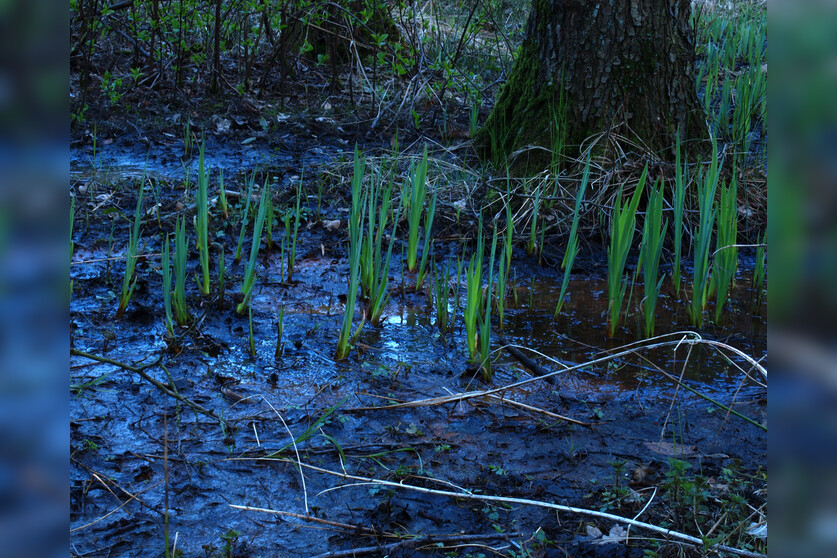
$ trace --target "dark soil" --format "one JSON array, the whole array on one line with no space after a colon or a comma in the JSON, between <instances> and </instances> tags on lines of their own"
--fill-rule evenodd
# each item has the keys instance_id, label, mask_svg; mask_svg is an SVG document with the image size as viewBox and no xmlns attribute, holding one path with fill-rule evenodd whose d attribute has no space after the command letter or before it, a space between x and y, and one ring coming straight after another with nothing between
<instances>
[{"instance_id":1,"label":"dark soil","mask_svg":"<svg viewBox=\"0 0 837 558\"><path fill-rule=\"evenodd\" d=\"M434 489L513 497L601 510L632 518L645 506L656 486L657 496L639 520L694 534L694 513L705 523L732 491L727 470L748 482L739 495L757 508L765 502L767 433L665 380L653 366L679 375L688 351L658 351L569 372L552 385L542 380L502 392L503 397L589 424L584 426L487 398L396 410L366 408L506 385L530 374L507 352L497 351L491 384L480 383L466 360L462 330L449 337L439 334L425 293L409 292L414 276L400 274L400 256L392 269L393 298L383 327L365 327L349 360L335 363L333 356L346 293L346 231L326 231L322 222L345 217L347 191L329 183L318 221L311 179L293 283L283 282L279 249L263 250L253 307L256 358L248 355L248 321L234 312L234 301L244 265L230 263L239 225L213 219L214 240L225 245L230 269L225 296L200 297L192 281L187 289L194 325L178 332L178 343L166 340L159 273L160 232L173 230L175 216L187 210L181 186L184 166L195 169L196 155L184 164L182 138L157 130L146 145L131 131L100 134L95 158L89 139L78 137L72 163L76 209L71 318L71 347L128 364L161 362L147 373L223 419L226 426L166 395L133 372L78 356L71 358L71 552L77 556L163 556L167 513L169 545L185 556L309 556L359 547L369 555L486 555L528 551L534 556L641 556L647 548L670 553L674 543L633 528L630 543L603 543L615 522L523 505L507 505L419 493L302 470L267 456L297 459L290 441L315 426L295 447L302 462L329 470ZM620 339L608 342L604 334L605 286L595 274L577 277L561 319L552 320L559 273L515 252L513 296L508 297L505 338L567 362L586 362L608 348L636 339L626 327ZM301 171L311 177L352 148L339 133L290 130L258 134L248 130L207 136L208 167L226 169L227 189L242 192L245 170L270 177L277 200L287 201ZM684 375L690 386L766 425L766 390L747 383L726 358L699 347L689 356ZM134 296L123 319L114 318L124 266L121 259L136 198L137 177L145 173L160 186L157 200L147 193L142 252ZM764 320L749 311L752 293L740 281L726 326L701 332L760 358L767 352ZM689 464L688 477L702 479L705 500L716 504L699 508L676 500L669 473L674 456ZM686 309L669 299L660 310L665 332L682 328ZM276 320L284 305L284 352L275 359ZM463 246L451 237L438 241L437 254L458 254ZM427 537L406 545L369 550L414 536ZM292 513L296 516L241 510L233 505ZM535 355L529 355L550 371L558 367Z\"/></svg>"}]
</instances>

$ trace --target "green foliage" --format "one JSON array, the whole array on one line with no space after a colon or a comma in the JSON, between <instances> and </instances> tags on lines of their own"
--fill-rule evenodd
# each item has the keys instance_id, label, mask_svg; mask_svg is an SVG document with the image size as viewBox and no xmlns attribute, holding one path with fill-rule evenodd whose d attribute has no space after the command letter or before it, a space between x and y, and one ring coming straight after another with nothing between
<instances>
[{"instance_id":1,"label":"green foliage","mask_svg":"<svg viewBox=\"0 0 837 558\"><path fill-rule=\"evenodd\" d=\"M195 225L197 236L197 245L199 252L199 261L202 273L202 280L198 281L200 288L201 294L205 296L210 293L208 225L209 214L208 207L208 177L205 170L204 159L204 142L202 141L200 146L198 180L198 187L196 205L196 214Z\"/></svg>"},{"instance_id":2,"label":"green foliage","mask_svg":"<svg viewBox=\"0 0 837 558\"><path fill-rule=\"evenodd\" d=\"M608 300L609 307L608 336L613 338L619 325L623 301L627 284L624 278L624 271L629 251L632 245L635 231L635 215L646 182L648 169L647 164L643 171L630 202L623 207L622 189L618 192L610 224L610 244L608 252Z\"/></svg>"},{"instance_id":3,"label":"green foliage","mask_svg":"<svg viewBox=\"0 0 837 558\"><path fill-rule=\"evenodd\" d=\"M419 240L419 229L427 191L426 180L428 166L427 155L427 149L425 145L422 160L411 169L412 180L409 195L409 203L407 208L408 224L408 245L407 262L409 271L415 271L417 267L417 255ZM430 237L430 230L425 230L426 237Z\"/></svg>"},{"instance_id":4,"label":"green foliage","mask_svg":"<svg viewBox=\"0 0 837 558\"><path fill-rule=\"evenodd\" d=\"M644 332L646 337L653 337L655 327L655 314L659 292L663 279L658 277L660 259L668 222L662 222L663 198L663 184L660 179L657 186L651 190L646 211L640 257L640 264L643 270L644 290L643 308L644 318Z\"/></svg>"},{"instance_id":5,"label":"green foliage","mask_svg":"<svg viewBox=\"0 0 837 558\"><path fill-rule=\"evenodd\" d=\"M363 177L365 173L365 161L356 148L354 154L354 172L352 182L352 208L349 223L349 283L343 322L339 336L335 356L335 360L344 360L348 355L351 344L363 327L363 319L357 328L355 334L351 335L351 330L357 294L360 284L360 269L363 238L363 229L362 224L366 202L366 195L363 191Z\"/></svg>"},{"instance_id":6,"label":"green foliage","mask_svg":"<svg viewBox=\"0 0 837 558\"><path fill-rule=\"evenodd\" d=\"M715 285L716 294L715 323L720 322L723 309L726 302L730 286L736 272L738 256L737 239L737 211L738 207L737 196L737 180L734 174L731 184L721 190L720 205L717 215L717 235L712 274L712 279Z\"/></svg>"},{"instance_id":7,"label":"green foliage","mask_svg":"<svg viewBox=\"0 0 837 558\"><path fill-rule=\"evenodd\" d=\"M719 174L717 147L713 141L712 159L708 171L704 173L702 169L697 181L698 189L699 220L694 237L694 270L691 306L689 308L689 314L692 324L701 328L703 324L703 313L705 309L708 291L709 257L710 244L715 218L715 195Z\"/></svg>"},{"instance_id":8,"label":"green foliage","mask_svg":"<svg viewBox=\"0 0 837 558\"><path fill-rule=\"evenodd\" d=\"M267 199L269 195L269 186L267 180L265 180L256 220L254 224L253 234L251 248L249 258L245 268L245 276L241 288L241 292L244 296L243 301L237 305L237 314L244 314L244 309L248 307L256 277L255 271L264 223L266 214L266 210L268 203Z\"/></svg>"},{"instance_id":9,"label":"green foliage","mask_svg":"<svg viewBox=\"0 0 837 558\"><path fill-rule=\"evenodd\" d=\"M241 215L241 223L240 232L235 252L234 261L236 262L240 261L243 244L247 227L249 223L249 218L250 202L255 179L255 172L253 174L248 182L247 194L245 204L243 207Z\"/></svg>"},{"instance_id":10,"label":"green foliage","mask_svg":"<svg viewBox=\"0 0 837 558\"><path fill-rule=\"evenodd\" d=\"M169 338L174 338L173 316L172 312L171 289L172 278L171 273L170 248L170 243L169 236L165 235L163 241L161 264L162 274L163 289L164 307L166 323L166 328Z\"/></svg>"},{"instance_id":11,"label":"green foliage","mask_svg":"<svg viewBox=\"0 0 837 558\"><path fill-rule=\"evenodd\" d=\"M685 176L686 164L681 165L681 147L680 134L678 133L676 137L675 176L675 188L673 198L674 221L673 232L673 238L674 248L672 274L672 279L674 287L675 297L679 296L681 281L681 259L683 223L683 216L685 204Z\"/></svg>"},{"instance_id":12,"label":"green foliage","mask_svg":"<svg viewBox=\"0 0 837 558\"><path fill-rule=\"evenodd\" d=\"M578 228L581 212L581 205L589 180L590 158L590 154L588 153L583 174L582 181L577 192L570 234L566 250L562 262L562 266L564 273L560 293L554 314L554 318L558 316L561 310L570 281L570 277L574 260L578 252Z\"/></svg>"},{"instance_id":13,"label":"green foliage","mask_svg":"<svg viewBox=\"0 0 837 558\"><path fill-rule=\"evenodd\" d=\"M466 303L464 311L464 320L466 331L466 340L469 357L474 362L477 357L477 323L482 307L482 284L483 246L482 215L480 215L478 230L477 250L472 254L466 274Z\"/></svg>"},{"instance_id":14,"label":"green foliage","mask_svg":"<svg viewBox=\"0 0 837 558\"><path fill-rule=\"evenodd\" d=\"M185 296L186 270L188 251L188 241L185 231L185 218L178 218L175 229L175 248L174 267L175 285L173 302L175 315L177 323L182 326L187 324L189 317Z\"/></svg>"},{"instance_id":15,"label":"green foliage","mask_svg":"<svg viewBox=\"0 0 837 558\"><path fill-rule=\"evenodd\" d=\"M134 215L133 226L131 230L129 241L125 254L126 262L126 267L122 285L119 305L117 311L117 318L121 318L129 302L136 285L135 269L138 257L137 254L139 246L140 230L142 218L142 205L144 189L142 182L139 188L137 204Z\"/></svg>"}]
</instances>

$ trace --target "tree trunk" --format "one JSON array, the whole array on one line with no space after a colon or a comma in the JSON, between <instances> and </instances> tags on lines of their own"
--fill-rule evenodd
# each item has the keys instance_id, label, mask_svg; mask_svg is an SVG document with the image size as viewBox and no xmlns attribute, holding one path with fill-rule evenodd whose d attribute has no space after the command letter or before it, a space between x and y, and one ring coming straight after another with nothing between
<instances>
[{"instance_id":1,"label":"tree trunk","mask_svg":"<svg viewBox=\"0 0 837 558\"><path fill-rule=\"evenodd\" d=\"M567 145L578 145L591 136L619 125L619 132L658 151L673 147L677 130L685 138L704 138L706 134L703 116L696 94L694 33L690 23L690 0L534 0L527 24L526 35L508 81L502 89L493 111L476 140L494 161L504 160L511 152L530 144L552 148L556 137L562 137ZM553 123L557 121L565 124L559 131Z\"/></svg>"}]
</instances>

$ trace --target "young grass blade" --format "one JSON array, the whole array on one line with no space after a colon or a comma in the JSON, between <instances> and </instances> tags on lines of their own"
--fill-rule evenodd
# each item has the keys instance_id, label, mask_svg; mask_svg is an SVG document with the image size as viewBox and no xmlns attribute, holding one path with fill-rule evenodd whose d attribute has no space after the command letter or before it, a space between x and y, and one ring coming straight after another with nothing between
<instances>
[{"instance_id":1,"label":"young grass blade","mask_svg":"<svg viewBox=\"0 0 837 558\"><path fill-rule=\"evenodd\" d=\"M246 199L241 218L241 228L237 245L234 258L234 262L238 263L241 259L241 254L246 231L249 221L249 212L253 186L254 186L255 176L254 172L248 183Z\"/></svg>"},{"instance_id":2,"label":"young grass blade","mask_svg":"<svg viewBox=\"0 0 837 558\"><path fill-rule=\"evenodd\" d=\"M175 231L175 244L174 273L175 285L173 302L176 322L182 326L187 324L189 316L185 298L186 269L188 250L188 240L185 233L185 218L181 218L177 220Z\"/></svg>"},{"instance_id":3,"label":"young grass blade","mask_svg":"<svg viewBox=\"0 0 837 558\"><path fill-rule=\"evenodd\" d=\"M425 216L425 220L424 229L425 235L422 255L417 276L416 287L416 291L420 291L427 271L426 268L428 259L430 252L430 243L432 235L432 228L435 215L438 190L434 190L434 192L429 209Z\"/></svg>"},{"instance_id":4,"label":"young grass blade","mask_svg":"<svg viewBox=\"0 0 837 558\"><path fill-rule=\"evenodd\" d=\"M283 303L280 307L280 311L279 315L277 319L277 340L274 357L278 359L282 356L284 347L283 341L284 323L284 316L285 306Z\"/></svg>"},{"instance_id":5,"label":"young grass blade","mask_svg":"<svg viewBox=\"0 0 837 558\"><path fill-rule=\"evenodd\" d=\"M578 228L581 212L581 205L589 180L590 158L590 153L588 152L581 184L577 193L574 209L573 221L571 227L569 239L562 263L564 274L559 297L554 314L554 318L559 315L564 302L565 296L569 285L570 277L574 260L578 252Z\"/></svg>"},{"instance_id":6,"label":"young grass blade","mask_svg":"<svg viewBox=\"0 0 837 558\"><path fill-rule=\"evenodd\" d=\"M427 147L425 146L422 159L415 167L412 174L412 179L408 212L408 269L411 273L417 269L417 261L418 239L420 222L426 196L426 179L428 166L427 153Z\"/></svg>"},{"instance_id":7,"label":"young grass blade","mask_svg":"<svg viewBox=\"0 0 837 558\"><path fill-rule=\"evenodd\" d=\"M161 264L162 272L164 307L166 322L166 329L170 339L174 337L171 289L172 278L171 273L170 248L170 240L168 235L165 235L163 242Z\"/></svg>"},{"instance_id":8,"label":"young grass blade","mask_svg":"<svg viewBox=\"0 0 837 558\"><path fill-rule=\"evenodd\" d=\"M715 219L715 194L719 177L717 146L713 140L712 157L709 170L697 178L698 189L699 221L694 237L694 269L692 301L689 311L690 319L693 325L701 328L703 324L703 314L706 304L708 285L710 243Z\"/></svg>"},{"instance_id":9,"label":"young grass blade","mask_svg":"<svg viewBox=\"0 0 837 558\"><path fill-rule=\"evenodd\" d=\"M222 210L225 219L229 219L228 206L226 192L224 185L223 168L219 169L219 204Z\"/></svg>"},{"instance_id":10,"label":"young grass blade","mask_svg":"<svg viewBox=\"0 0 837 558\"><path fill-rule=\"evenodd\" d=\"M365 161L359 153L356 146L354 156L354 173L352 181L352 209L349 224L349 285L343 322L339 336L335 356L335 360L343 360L348 356L351 342L361 330L363 323L363 319L353 336L351 330L357 294L360 282L360 263L363 239L363 233L362 222L364 218L364 211L367 198L363 191L362 184L365 171Z\"/></svg>"},{"instance_id":11,"label":"young grass blade","mask_svg":"<svg viewBox=\"0 0 837 558\"><path fill-rule=\"evenodd\" d=\"M737 238L737 180L734 170L731 185L721 190L720 206L717 216L717 234L712 275L714 280L716 292L715 322L719 324L728 295L731 283L735 275L738 257Z\"/></svg>"},{"instance_id":12,"label":"young grass blade","mask_svg":"<svg viewBox=\"0 0 837 558\"><path fill-rule=\"evenodd\" d=\"M195 224L199 254L199 261L203 278L198 282L200 287L201 294L205 296L210 293L208 227L208 177L205 170L204 147L204 143L202 140L199 155L198 183L197 200L197 210Z\"/></svg>"},{"instance_id":13,"label":"young grass blade","mask_svg":"<svg viewBox=\"0 0 837 558\"><path fill-rule=\"evenodd\" d=\"M622 192L621 187L617 196L610 226L610 246L608 252L608 285L609 319L608 336L613 338L619 326L622 306L627 284L624 279L624 271L628 255L633 241L635 230L635 214L647 177L648 168L646 164L632 198L628 204L623 207L622 202Z\"/></svg>"},{"instance_id":14,"label":"young grass blade","mask_svg":"<svg viewBox=\"0 0 837 558\"><path fill-rule=\"evenodd\" d=\"M480 325L480 333L479 337L480 351L480 365L484 381L491 381L492 375L490 352L491 312L492 290L494 275L494 263L498 238L497 227L494 231L488 269L489 267L489 276L485 298L485 307L483 316Z\"/></svg>"},{"instance_id":15,"label":"young grass blade","mask_svg":"<svg viewBox=\"0 0 837 558\"><path fill-rule=\"evenodd\" d=\"M135 276L140 229L142 218L142 205L144 189L144 181L140 185L137 203L134 216L133 226L131 230L128 246L126 250L126 268L121 291L120 301L117 312L117 318L121 318L129 302L135 287L137 279Z\"/></svg>"},{"instance_id":16,"label":"young grass blade","mask_svg":"<svg viewBox=\"0 0 837 558\"><path fill-rule=\"evenodd\" d=\"M475 362L477 355L477 321L481 311L482 291L483 240L482 225L482 214L480 214L478 229L478 238L476 251L472 256L467 270L466 281L466 304L464 312L464 319L466 331L466 340L470 359Z\"/></svg>"},{"instance_id":17,"label":"young grass blade","mask_svg":"<svg viewBox=\"0 0 837 558\"><path fill-rule=\"evenodd\" d=\"M292 284L295 261L297 242L297 238L300 221L301 213L302 181L302 177L301 175L299 184L296 193L296 202L294 214L294 221L293 234L290 243L288 257L288 267L287 282Z\"/></svg>"},{"instance_id":18,"label":"young grass blade","mask_svg":"<svg viewBox=\"0 0 837 558\"><path fill-rule=\"evenodd\" d=\"M657 187L652 189L649 197L643 230L643 237L640 255L640 263L643 272L644 286L644 299L643 304L645 336L649 338L654 336L655 318L655 312L662 278L658 279L659 264L667 226L667 221L662 224L663 194L663 183L659 181Z\"/></svg>"},{"instance_id":19,"label":"young grass blade","mask_svg":"<svg viewBox=\"0 0 837 558\"><path fill-rule=\"evenodd\" d=\"M266 178L263 188L262 195L259 205L259 208L254 226L253 236L249 258L245 270L245 277L240 290L245 297L237 307L237 314L243 314L246 307L248 307L255 281L255 271L268 202L267 201L269 194L269 186Z\"/></svg>"}]
</instances>

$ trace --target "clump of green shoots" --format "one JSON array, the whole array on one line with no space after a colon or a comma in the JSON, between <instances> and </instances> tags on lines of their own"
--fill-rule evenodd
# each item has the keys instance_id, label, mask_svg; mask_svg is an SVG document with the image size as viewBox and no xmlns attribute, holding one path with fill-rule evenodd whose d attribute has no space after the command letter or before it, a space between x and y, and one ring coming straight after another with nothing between
<instances>
[{"instance_id":1,"label":"clump of green shoots","mask_svg":"<svg viewBox=\"0 0 837 558\"><path fill-rule=\"evenodd\" d=\"M449 259L442 274L434 257L433 264L432 278L433 284L433 294L435 305L436 323L440 333L445 334L449 332L450 321L448 301L450 273L450 261Z\"/></svg>"},{"instance_id":2,"label":"clump of green shoots","mask_svg":"<svg viewBox=\"0 0 837 558\"><path fill-rule=\"evenodd\" d=\"M168 235L165 235L163 242L161 259L164 307L166 322L166 329L170 339L174 339L174 332L172 306L171 293L171 287L172 279L171 272L170 249L170 240Z\"/></svg>"},{"instance_id":3,"label":"clump of green shoots","mask_svg":"<svg viewBox=\"0 0 837 558\"><path fill-rule=\"evenodd\" d=\"M412 177L408 209L408 249L407 256L408 270L411 272L416 271L418 262L417 255L419 240L419 232L421 217L424 210L424 204L427 192L426 179L428 167L427 153L427 149L425 146L422 159L413 169L411 173ZM430 234L428 229L425 234Z\"/></svg>"},{"instance_id":4,"label":"clump of green shoots","mask_svg":"<svg viewBox=\"0 0 837 558\"><path fill-rule=\"evenodd\" d=\"M268 196L265 223L265 231L267 246L269 250L273 248L274 243L273 234L273 226L275 215L274 216L275 210L272 198Z\"/></svg>"},{"instance_id":5,"label":"clump of green shoots","mask_svg":"<svg viewBox=\"0 0 837 558\"><path fill-rule=\"evenodd\" d=\"M716 210L714 203L716 189L719 175L717 148L713 140L712 158L708 172L701 171L697 181L698 189L699 220L694 237L694 268L692 302L689 308L690 320L695 327L703 327L703 312L706 306L708 291L709 257L709 250Z\"/></svg>"},{"instance_id":6,"label":"clump of green shoots","mask_svg":"<svg viewBox=\"0 0 837 558\"><path fill-rule=\"evenodd\" d=\"M344 317L338 340L335 360L342 360L347 357L352 343L363 327L363 319L353 335L351 331L357 293L360 283L360 264L363 239L363 233L362 222L364 217L363 213L366 202L366 198L363 192L362 184L365 171L365 161L361 156L356 147L354 155L354 173L352 181L352 208L349 223L349 234L350 238L349 253L349 283Z\"/></svg>"},{"instance_id":7,"label":"clump of green shoots","mask_svg":"<svg viewBox=\"0 0 837 558\"><path fill-rule=\"evenodd\" d=\"M244 296L243 301L237 305L237 314L244 314L244 309L248 307L256 277L255 271L268 202L269 190L268 183L266 179L264 186L257 216L254 225L252 243L249 258L245 270L245 276L241 288L241 292Z\"/></svg>"},{"instance_id":8,"label":"clump of green shoots","mask_svg":"<svg viewBox=\"0 0 837 558\"><path fill-rule=\"evenodd\" d=\"M173 302L175 317L178 324L182 326L187 324L189 317L185 296L186 270L188 251L188 242L185 231L185 219L182 218L177 221L175 229L175 242L174 273L175 285Z\"/></svg>"},{"instance_id":9,"label":"clump of green shoots","mask_svg":"<svg viewBox=\"0 0 837 558\"><path fill-rule=\"evenodd\" d=\"M119 305L117 311L117 317L121 318L129 302L136 285L135 268L138 257L137 254L139 246L140 229L142 218L142 204L143 198L144 186L141 182L135 213L128 246L126 250L126 268L123 280Z\"/></svg>"},{"instance_id":10,"label":"clump of green shoots","mask_svg":"<svg viewBox=\"0 0 837 558\"><path fill-rule=\"evenodd\" d=\"M630 202L623 206L622 191L621 187L617 196L610 225L610 244L608 252L608 297L609 309L608 332L609 337L614 337L620 323L621 312L627 284L624 277L624 270L635 232L635 221L636 211L647 177L648 168L646 164Z\"/></svg>"},{"instance_id":11,"label":"clump of green shoots","mask_svg":"<svg viewBox=\"0 0 837 558\"><path fill-rule=\"evenodd\" d=\"M367 214L366 219L368 228L362 243L360 268L362 293L368 300L368 317L373 326L379 326L383 311L390 298L388 286L391 257L395 239L395 226L400 218L401 208L400 204L393 222L393 228L386 254L382 252L383 246L384 231L389 220L393 186L391 182L386 188L373 178L370 191L366 196L367 206ZM380 195L380 207L377 206Z\"/></svg>"},{"instance_id":12,"label":"clump of green shoots","mask_svg":"<svg viewBox=\"0 0 837 558\"><path fill-rule=\"evenodd\" d=\"M643 270L644 288L643 310L644 316L644 328L645 336L650 338L654 335L655 321L655 312L660 289L662 282L662 278L658 279L660 259L668 222L662 222L663 199L663 184L660 180L655 188L651 190L646 211L640 255L640 264Z\"/></svg>"},{"instance_id":13,"label":"clump of green shoots","mask_svg":"<svg viewBox=\"0 0 837 558\"><path fill-rule=\"evenodd\" d=\"M483 249L482 215L480 215L478 230L478 236L476 252L472 254L466 274L466 301L463 315L466 331L466 341L470 360L475 361L477 357L477 324L482 304L482 280Z\"/></svg>"},{"instance_id":14,"label":"clump of green shoots","mask_svg":"<svg viewBox=\"0 0 837 558\"><path fill-rule=\"evenodd\" d=\"M427 271L427 264L431 250L430 249L431 233L435 214L438 190L434 190L434 192L429 209L425 216L424 228L425 232L422 256L419 265L416 282L416 291L420 290L423 284Z\"/></svg>"},{"instance_id":15,"label":"clump of green shoots","mask_svg":"<svg viewBox=\"0 0 837 558\"><path fill-rule=\"evenodd\" d=\"M492 290L494 275L494 265L498 236L497 230L495 227L493 238L489 262L489 278L487 286L487 291L485 295L485 309L480 324L479 342L480 356L479 362L484 381L490 381L492 377L492 373L490 353L491 310Z\"/></svg>"},{"instance_id":16,"label":"clump of green shoots","mask_svg":"<svg viewBox=\"0 0 837 558\"><path fill-rule=\"evenodd\" d=\"M239 236L234 257L234 262L238 263L241 259L241 254L246 231L249 223L249 214L252 191L255 180L255 172L248 181L248 185L246 199L241 216L241 227Z\"/></svg>"},{"instance_id":17,"label":"clump of green shoots","mask_svg":"<svg viewBox=\"0 0 837 558\"><path fill-rule=\"evenodd\" d=\"M673 241L674 247L672 275L675 297L679 297L681 278L681 257L683 222L683 216L685 204L685 174L686 164L681 165L681 147L679 131L676 137L675 170L675 188L673 198L674 221L673 228Z\"/></svg>"},{"instance_id":18,"label":"clump of green shoots","mask_svg":"<svg viewBox=\"0 0 837 558\"><path fill-rule=\"evenodd\" d=\"M722 187L720 198L720 205L717 216L717 233L712 275L716 293L715 322L720 322L723 309L727 299L731 282L735 275L738 257L737 238L737 180L734 174L729 187Z\"/></svg>"},{"instance_id":19,"label":"clump of green shoots","mask_svg":"<svg viewBox=\"0 0 837 558\"><path fill-rule=\"evenodd\" d=\"M567 246L562 262L562 266L564 273L560 293L554 314L554 318L558 316L562 308L567 290L569 286L570 277L574 260L578 252L578 228L581 212L581 205L589 180L590 158L590 153L588 153L583 174L582 181L576 196L573 219Z\"/></svg>"},{"instance_id":20,"label":"clump of green shoots","mask_svg":"<svg viewBox=\"0 0 837 558\"><path fill-rule=\"evenodd\" d=\"M198 185L197 196L195 226L197 237L197 244L199 252L199 261L202 273L202 279L198 281L201 294L205 296L210 293L208 226L208 177L205 170L204 157L204 143L202 140L199 153Z\"/></svg>"}]
</instances>

